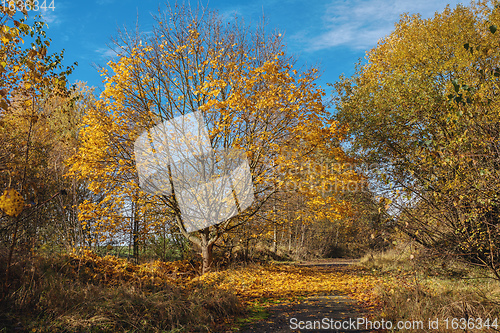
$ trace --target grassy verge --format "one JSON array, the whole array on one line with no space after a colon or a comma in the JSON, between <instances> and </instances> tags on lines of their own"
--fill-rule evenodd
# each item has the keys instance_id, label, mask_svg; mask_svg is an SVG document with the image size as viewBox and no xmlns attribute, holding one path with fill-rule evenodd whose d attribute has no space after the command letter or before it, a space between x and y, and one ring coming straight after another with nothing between
<instances>
[{"instance_id":1,"label":"grassy verge","mask_svg":"<svg viewBox=\"0 0 500 333\"><path fill-rule=\"evenodd\" d=\"M244 317L240 317L236 319L236 320L233 324L233 329L241 328L242 326L262 320L267 319L269 316L268 308L259 302L255 302L257 303L247 305L248 309L248 313Z\"/></svg>"},{"instance_id":2,"label":"grassy verge","mask_svg":"<svg viewBox=\"0 0 500 333\"><path fill-rule=\"evenodd\" d=\"M376 288L377 297L381 300L380 309L374 319L389 321L395 325L399 322L410 322L415 323L406 328L404 332L496 332L500 331L500 283L489 276L487 271L476 267L472 267L452 259L445 259L430 255L421 249L408 247L397 250L393 250L383 253L366 255L359 264L371 271L374 275L381 277L387 282ZM435 323L433 329L429 329L429 320Z\"/></svg>"},{"instance_id":3,"label":"grassy verge","mask_svg":"<svg viewBox=\"0 0 500 333\"><path fill-rule=\"evenodd\" d=\"M0 302L0 331L67 332L209 332L229 318L244 313L244 307L234 294L229 291L218 289L199 282L192 281L194 274L186 263L153 263L141 265L135 265L123 260L110 257L101 258L90 253L79 255L48 257L17 258L11 274L9 292ZM0 259L0 265L5 265L4 255ZM3 268L0 277L3 282L4 278Z\"/></svg>"},{"instance_id":4,"label":"grassy verge","mask_svg":"<svg viewBox=\"0 0 500 333\"><path fill-rule=\"evenodd\" d=\"M367 256L359 262L360 267L336 268L298 266L285 264L258 264L240 265L199 277L189 262L151 262L138 265L111 256L101 257L89 252L76 255L18 257L11 270L9 293L0 302L0 332L20 331L47 332L212 332L222 331L267 318L269 307L281 303L298 302L310 296L349 295L371 312L371 320L398 322L422 322L423 327L407 328L404 332L495 332L494 319L500 319L500 284L489 277L487 271L465 265L457 261L440 259L415 248L405 248ZM489 327L473 330L461 330L460 319L473 320L476 329L480 318L484 324L489 319ZM429 320L439 320L439 327L428 329ZM5 265L5 255L0 254L0 265ZM1 282L5 278L3 268L0 274ZM391 331L403 331L395 328Z\"/></svg>"}]
</instances>

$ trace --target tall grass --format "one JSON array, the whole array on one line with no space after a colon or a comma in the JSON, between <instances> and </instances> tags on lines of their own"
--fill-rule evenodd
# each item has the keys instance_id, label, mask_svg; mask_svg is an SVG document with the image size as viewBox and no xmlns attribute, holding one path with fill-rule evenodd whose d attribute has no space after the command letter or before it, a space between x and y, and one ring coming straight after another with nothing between
<instances>
[{"instance_id":1,"label":"tall grass","mask_svg":"<svg viewBox=\"0 0 500 333\"><path fill-rule=\"evenodd\" d=\"M444 258L432 254L412 244L407 245L381 253L370 253L361 259L360 264L375 273L387 278L388 284L379 287L376 291L382 300L381 308L375 319L390 321L395 324L399 321L420 321L424 323L424 329L410 328L404 332L429 332L428 321L438 319L438 329L432 329L432 332L458 332L451 325L453 319L471 321L478 322L478 318L484 322L487 318L491 324L497 319L498 327L483 328L479 330L457 330L464 332L491 332L500 331L500 283L491 277L487 270L470 266L453 258Z\"/></svg>"},{"instance_id":2,"label":"tall grass","mask_svg":"<svg viewBox=\"0 0 500 333\"><path fill-rule=\"evenodd\" d=\"M153 273L130 263L127 267L134 278L120 280L120 283L106 283L99 268L107 264L105 259L101 258L97 265L82 264L79 270L71 268L76 259L68 256L56 256L54 257L30 257L18 258L11 270L11 285L8 293L0 302L0 332L21 331L44 332L116 332L120 331L135 332L205 332L214 331L214 327L229 317L243 313L243 307L235 295L200 283L185 283L182 278L158 281L159 270L164 269L164 275L172 275L171 266L156 268L155 276L148 277ZM4 257L0 256L0 265L3 269L5 262ZM4 279L2 268L0 272L0 279Z\"/></svg>"}]
</instances>

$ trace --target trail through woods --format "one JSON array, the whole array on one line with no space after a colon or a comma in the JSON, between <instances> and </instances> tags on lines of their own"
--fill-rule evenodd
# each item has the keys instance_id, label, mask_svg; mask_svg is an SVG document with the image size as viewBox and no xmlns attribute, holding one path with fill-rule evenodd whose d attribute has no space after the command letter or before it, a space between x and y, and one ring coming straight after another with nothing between
<instances>
[{"instance_id":1,"label":"trail through woods","mask_svg":"<svg viewBox=\"0 0 500 333\"><path fill-rule=\"evenodd\" d=\"M269 317L244 326L239 332L244 333L262 332L267 333L304 332L371 332L368 330L356 329L354 323L359 318L366 318L367 314L367 310L360 307L354 299L348 296L339 294L332 293L332 295L324 296L316 296L306 297L299 301L275 305L268 308ZM347 260L338 259L332 260L300 263L298 267L317 267L324 271L330 270L334 271L341 270L354 263L354 260ZM323 328L311 329L307 329L308 325L314 325L314 321L319 321ZM340 325L340 321L349 329L334 329L334 323ZM325 330L327 324L331 328Z\"/></svg>"}]
</instances>

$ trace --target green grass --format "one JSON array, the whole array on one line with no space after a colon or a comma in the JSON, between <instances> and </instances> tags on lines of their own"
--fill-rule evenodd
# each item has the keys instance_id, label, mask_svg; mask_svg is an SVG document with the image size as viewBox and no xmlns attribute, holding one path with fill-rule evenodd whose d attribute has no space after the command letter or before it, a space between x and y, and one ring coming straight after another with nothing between
<instances>
[{"instance_id":1,"label":"green grass","mask_svg":"<svg viewBox=\"0 0 500 333\"><path fill-rule=\"evenodd\" d=\"M256 302L248 306L247 307L246 313L244 317L239 317L232 323L231 328L234 331L238 331L242 329L246 326L259 321L267 319L270 315L267 308L264 304L271 303L264 300L264 302ZM276 303L275 301L271 301L272 303Z\"/></svg>"},{"instance_id":2,"label":"green grass","mask_svg":"<svg viewBox=\"0 0 500 333\"><path fill-rule=\"evenodd\" d=\"M253 323L261 320L266 319L269 317L269 313L266 307L261 304L253 304L248 308L248 312L246 316L241 318L238 318L236 322L238 324L244 324Z\"/></svg>"}]
</instances>

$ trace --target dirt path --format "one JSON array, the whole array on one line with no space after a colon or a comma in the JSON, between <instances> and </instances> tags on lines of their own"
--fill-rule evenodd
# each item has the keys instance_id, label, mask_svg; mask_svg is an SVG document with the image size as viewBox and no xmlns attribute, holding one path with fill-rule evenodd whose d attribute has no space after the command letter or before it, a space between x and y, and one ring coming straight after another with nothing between
<instances>
[{"instance_id":1,"label":"dirt path","mask_svg":"<svg viewBox=\"0 0 500 333\"><path fill-rule=\"evenodd\" d=\"M245 325L239 332L244 333L273 333L306 332L352 332L350 333L371 332L363 329L363 325L357 325L357 321L366 318L366 314L357 306L355 301L346 296L338 295L333 295L329 296L319 296L306 298L297 302L277 305L268 308L269 318L250 324ZM354 263L354 260L337 260L328 260L300 263L297 265L306 266L315 266L328 267L334 270Z\"/></svg>"}]
</instances>

